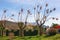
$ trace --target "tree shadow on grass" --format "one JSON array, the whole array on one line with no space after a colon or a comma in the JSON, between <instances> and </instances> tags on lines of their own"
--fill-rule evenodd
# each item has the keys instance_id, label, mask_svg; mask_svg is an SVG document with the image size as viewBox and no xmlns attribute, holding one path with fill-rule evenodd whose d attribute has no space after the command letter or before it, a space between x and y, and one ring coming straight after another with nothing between
<instances>
[{"instance_id":1,"label":"tree shadow on grass","mask_svg":"<svg viewBox=\"0 0 60 40\"><path fill-rule=\"evenodd\" d=\"M56 35L45 35L44 38L55 36Z\"/></svg>"}]
</instances>

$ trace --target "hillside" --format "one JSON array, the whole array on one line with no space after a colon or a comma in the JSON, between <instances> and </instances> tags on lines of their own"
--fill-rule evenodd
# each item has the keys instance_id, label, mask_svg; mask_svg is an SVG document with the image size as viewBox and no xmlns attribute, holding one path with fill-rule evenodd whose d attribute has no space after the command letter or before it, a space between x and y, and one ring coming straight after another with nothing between
<instances>
[{"instance_id":1,"label":"hillside","mask_svg":"<svg viewBox=\"0 0 60 40\"><path fill-rule=\"evenodd\" d=\"M8 21L6 20L4 21L3 20L2 21L0 20L0 25L2 23L4 26L6 30L19 30L19 27L17 22ZM26 28L28 28L28 29L31 28L30 26L34 26L34 24L31 23L27 23L27 27ZM4 24L5 24L5 25ZM33 28L33 27L32 28Z\"/></svg>"}]
</instances>

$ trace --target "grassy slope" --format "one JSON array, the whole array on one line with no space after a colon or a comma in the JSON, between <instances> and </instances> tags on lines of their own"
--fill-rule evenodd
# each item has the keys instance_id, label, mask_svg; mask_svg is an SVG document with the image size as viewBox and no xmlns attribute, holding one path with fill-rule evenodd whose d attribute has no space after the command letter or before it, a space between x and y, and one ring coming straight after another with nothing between
<instances>
[{"instance_id":1,"label":"grassy slope","mask_svg":"<svg viewBox=\"0 0 60 40\"><path fill-rule=\"evenodd\" d=\"M33 36L29 37L31 36L23 37L15 37L14 40L60 40L60 34L56 34L55 36L45 37L45 35L41 36L42 37L38 36ZM9 38L7 37L0 37L0 40L7 40Z\"/></svg>"}]
</instances>

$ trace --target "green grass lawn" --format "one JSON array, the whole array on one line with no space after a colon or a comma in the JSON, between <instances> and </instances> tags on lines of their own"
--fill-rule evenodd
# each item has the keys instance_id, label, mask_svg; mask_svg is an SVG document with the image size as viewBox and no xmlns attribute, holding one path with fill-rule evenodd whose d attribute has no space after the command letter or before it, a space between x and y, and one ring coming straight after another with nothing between
<instances>
[{"instance_id":1,"label":"green grass lawn","mask_svg":"<svg viewBox=\"0 0 60 40\"><path fill-rule=\"evenodd\" d=\"M30 36L20 37L16 37L12 40L60 40L60 34L55 34L57 35L47 37L44 35L40 37L41 36ZM9 38L7 37L0 37L0 40L7 40Z\"/></svg>"}]
</instances>

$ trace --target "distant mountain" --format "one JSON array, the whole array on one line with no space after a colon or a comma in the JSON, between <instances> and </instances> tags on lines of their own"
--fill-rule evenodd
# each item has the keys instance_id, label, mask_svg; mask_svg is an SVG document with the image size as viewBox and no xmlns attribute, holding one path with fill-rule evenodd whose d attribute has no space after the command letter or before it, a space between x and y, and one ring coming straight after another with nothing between
<instances>
[{"instance_id":1,"label":"distant mountain","mask_svg":"<svg viewBox=\"0 0 60 40\"><path fill-rule=\"evenodd\" d=\"M50 26L42 25L43 28L48 28ZM34 22L30 24L34 25L38 25Z\"/></svg>"},{"instance_id":2,"label":"distant mountain","mask_svg":"<svg viewBox=\"0 0 60 40\"><path fill-rule=\"evenodd\" d=\"M18 24L15 22L13 22L5 20L0 20L0 25L2 23L4 28L7 30L19 30Z\"/></svg>"},{"instance_id":3,"label":"distant mountain","mask_svg":"<svg viewBox=\"0 0 60 40\"><path fill-rule=\"evenodd\" d=\"M32 25L37 25L35 22L31 23L27 22L27 25L31 24Z\"/></svg>"},{"instance_id":4,"label":"distant mountain","mask_svg":"<svg viewBox=\"0 0 60 40\"><path fill-rule=\"evenodd\" d=\"M42 25L43 28L48 28L50 26Z\"/></svg>"},{"instance_id":5,"label":"distant mountain","mask_svg":"<svg viewBox=\"0 0 60 40\"><path fill-rule=\"evenodd\" d=\"M35 22L31 24L33 25L38 25L35 23Z\"/></svg>"},{"instance_id":6,"label":"distant mountain","mask_svg":"<svg viewBox=\"0 0 60 40\"><path fill-rule=\"evenodd\" d=\"M0 24L3 23L5 23L5 27L4 25L5 29L10 30L19 30L18 22L14 22L5 20L0 20ZM31 25L29 24L33 25L37 25L37 24L33 22L34 23L31 23L27 22L27 25ZM44 28L49 27L44 25L42 27Z\"/></svg>"},{"instance_id":7,"label":"distant mountain","mask_svg":"<svg viewBox=\"0 0 60 40\"><path fill-rule=\"evenodd\" d=\"M10 30L19 30L18 22L14 22L5 20L0 20L0 24L3 23L1 24L5 24L4 27L5 29ZM27 25L36 25L36 23L31 23L27 22Z\"/></svg>"}]
</instances>

